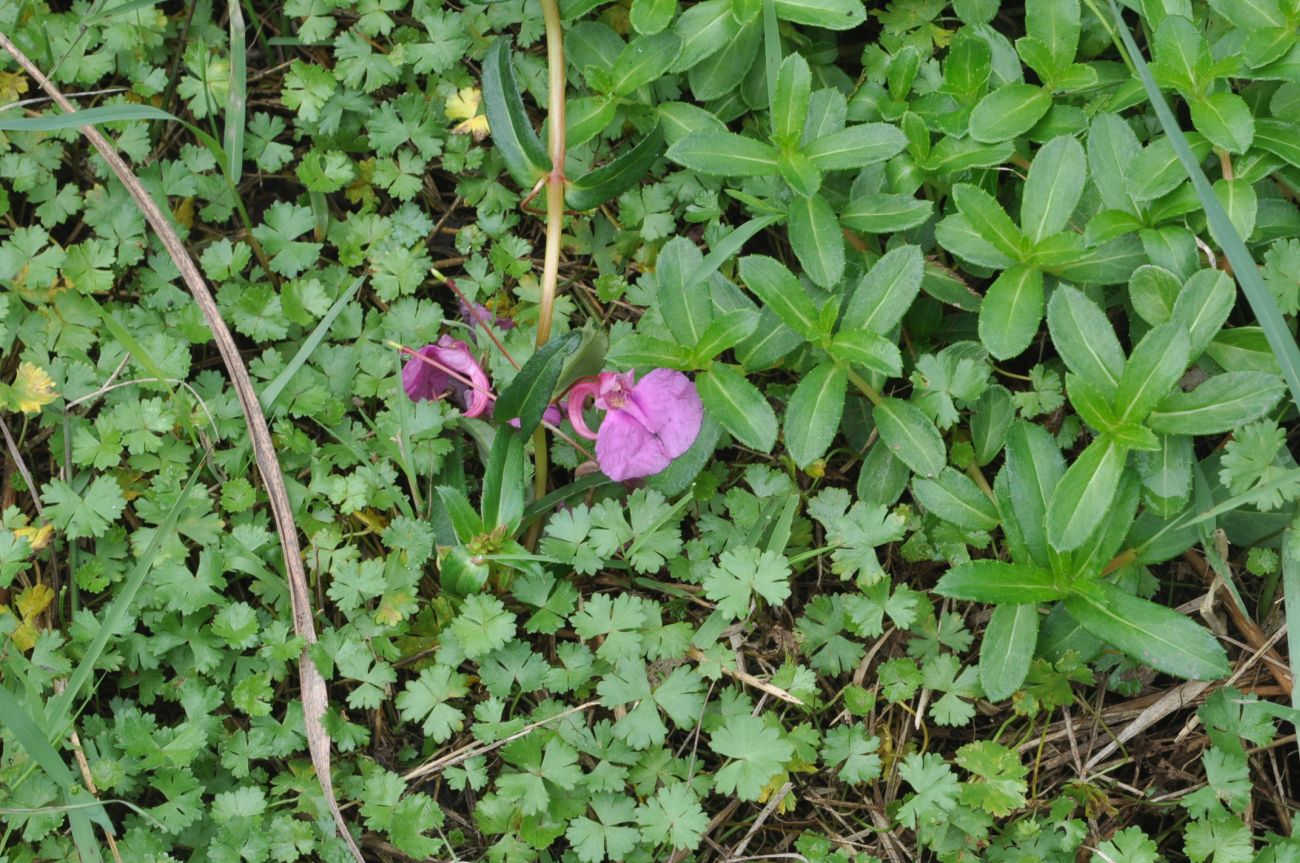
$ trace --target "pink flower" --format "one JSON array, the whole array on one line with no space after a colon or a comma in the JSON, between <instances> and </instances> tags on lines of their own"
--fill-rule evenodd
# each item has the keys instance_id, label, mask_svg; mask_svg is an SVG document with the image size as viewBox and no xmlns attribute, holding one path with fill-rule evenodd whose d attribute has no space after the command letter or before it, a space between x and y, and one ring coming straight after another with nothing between
<instances>
[{"instance_id":1,"label":"pink flower","mask_svg":"<svg viewBox=\"0 0 1300 863\"><path fill-rule=\"evenodd\" d=\"M449 392L455 392L465 406L464 416L477 418L488 410L491 400L491 383L483 369L474 358L467 343L444 334L437 343L424 346L408 359L402 370L402 383L407 396L415 402L439 398Z\"/></svg>"},{"instance_id":2,"label":"pink flower","mask_svg":"<svg viewBox=\"0 0 1300 863\"><path fill-rule=\"evenodd\" d=\"M659 473L693 444L701 428L703 407L693 382L680 371L656 368L636 383L633 373L602 372L598 377L581 382L571 389L567 403L569 418L577 434L596 441L596 455L599 468L611 479L617 481L649 476ZM607 411L598 433L592 433L585 423L583 412L587 398L593 398L597 408Z\"/></svg>"}]
</instances>

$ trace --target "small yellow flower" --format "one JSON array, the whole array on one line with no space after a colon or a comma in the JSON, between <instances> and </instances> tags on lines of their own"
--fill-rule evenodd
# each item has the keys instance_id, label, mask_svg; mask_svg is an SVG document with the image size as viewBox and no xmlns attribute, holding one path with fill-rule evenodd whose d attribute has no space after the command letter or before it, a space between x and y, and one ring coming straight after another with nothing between
<instances>
[{"instance_id":1,"label":"small yellow flower","mask_svg":"<svg viewBox=\"0 0 1300 863\"><path fill-rule=\"evenodd\" d=\"M20 412L32 414L39 413L42 407L52 402L57 396L53 381L43 369L29 362L21 362L15 380L11 388L13 403Z\"/></svg>"},{"instance_id":2,"label":"small yellow flower","mask_svg":"<svg viewBox=\"0 0 1300 863\"><path fill-rule=\"evenodd\" d=\"M446 99L445 110L448 119L462 120L451 130L456 134L472 134L476 140L483 140L489 132L487 117L479 113L482 100L481 90L474 87L465 87Z\"/></svg>"}]
</instances>

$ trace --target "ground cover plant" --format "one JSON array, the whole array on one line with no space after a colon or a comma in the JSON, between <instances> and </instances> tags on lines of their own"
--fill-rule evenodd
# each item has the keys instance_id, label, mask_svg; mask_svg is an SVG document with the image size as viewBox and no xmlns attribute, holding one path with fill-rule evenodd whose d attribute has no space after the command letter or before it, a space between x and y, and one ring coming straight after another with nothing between
<instances>
[{"instance_id":1,"label":"ground cover plant","mask_svg":"<svg viewBox=\"0 0 1300 863\"><path fill-rule=\"evenodd\" d=\"M0 433L0 861L743 861L1023 861L1278 863L1299 859L1293 651L1300 650L1297 430L1300 288L1300 5L1293 1L955 0L292 1L279 3L0 2Z\"/></svg>"}]
</instances>

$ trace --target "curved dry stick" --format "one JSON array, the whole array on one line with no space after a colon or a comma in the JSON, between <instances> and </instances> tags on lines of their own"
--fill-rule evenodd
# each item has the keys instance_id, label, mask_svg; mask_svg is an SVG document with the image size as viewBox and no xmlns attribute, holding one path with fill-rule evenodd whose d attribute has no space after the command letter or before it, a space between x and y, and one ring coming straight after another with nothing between
<instances>
[{"instance_id":1,"label":"curved dry stick","mask_svg":"<svg viewBox=\"0 0 1300 863\"><path fill-rule=\"evenodd\" d=\"M91 125L80 128L131 195L162 242L200 308L236 390L249 430L254 456L265 487L276 524L289 583L295 633L309 645L316 641L309 591L291 507L265 417L240 354L204 280L170 223L128 166L102 134ZM340 834L357 863L365 862L347 827L334 794L330 764L330 739L321 722L329 700L325 680L309 657L306 645L299 657L300 690L310 755L323 793ZM40 69L15 46L5 33L0 32L0 48L8 52L65 112L73 113L76 109Z\"/></svg>"}]
</instances>

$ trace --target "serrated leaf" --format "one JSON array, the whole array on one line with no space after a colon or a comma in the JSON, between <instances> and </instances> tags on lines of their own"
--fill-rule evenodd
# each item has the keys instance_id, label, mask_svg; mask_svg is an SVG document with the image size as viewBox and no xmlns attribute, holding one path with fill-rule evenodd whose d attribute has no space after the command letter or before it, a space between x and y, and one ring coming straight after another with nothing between
<instances>
[{"instance_id":1,"label":"serrated leaf","mask_svg":"<svg viewBox=\"0 0 1300 863\"><path fill-rule=\"evenodd\" d=\"M1126 449L1104 436L1093 441L1067 470L1057 485L1049 502L1046 515L1047 538L1052 547L1061 552L1072 550L1082 544L1104 517L1115 495L1127 457Z\"/></svg>"},{"instance_id":2,"label":"serrated leaf","mask_svg":"<svg viewBox=\"0 0 1300 863\"><path fill-rule=\"evenodd\" d=\"M787 218L790 244L809 278L819 286L829 288L837 284L844 271L845 256L843 235L834 211L821 195L814 194L807 197L797 196L791 201Z\"/></svg>"},{"instance_id":3,"label":"serrated leaf","mask_svg":"<svg viewBox=\"0 0 1300 863\"><path fill-rule=\"evenodd\" d=\"M770 452L775 443L778 431L777 417L771 406L763 396L762 392L733 367L722 363L714 363L709 370L696 376L696 387L706 410L731 434L744 445L764 453Z\"/></svg>"},{"instance_id":4,"label":"serrated leaf","mask_svg":"<svg viewBox=\"0 0 1300 863\"><path fill-rule=\"evenodd\" d=\"M1226 676L1230 670L1225 652L1209 631L1169 608L1139 598L1107 582L1089 582L1065 600L1065 606L1072 616L1089 631L1139 660L1161 671L1187 679L1214 680Z\"/></svg>"},{"instance_id":5,"label":"serrated leaf","mask_svg":"<svg viewBox=\"0 0 1300 863\"><path fill-rule=\"evenodd\" d=\"M874 415L881 438L895 456L920 476L932 478L942 471L947 461L947 454L942 437L929 418L910 402L888 397L875 406Z\"/></svg>"},{"instance_id":6,"label":"serrated leaf","mask_svg":"<svg viewBox=\"0 0 1300 863\"><path fill-rule=\"evenodd\" d=\"M787 449L798 467L804 468L825 454L838 431L844 407L847 382L847 371L835 363L825 362L815 368L800 380L787 406L784 434Z\"/></svg>"},{"instance_id":7,"label":"serrated leaf","mask_svg":"<svg viewBox=\"0 0 1300 863\"><path fill-rule=\"evenodd\" d=\"M1028 348L1041 323L1044 303L1043 274L1037 267L1021 264L1017 264L1004 270L989 288L981 303L978 327L981 342L993 357L1003 360L1017 356Z\"/></svg>"}]
</instances>

